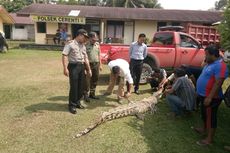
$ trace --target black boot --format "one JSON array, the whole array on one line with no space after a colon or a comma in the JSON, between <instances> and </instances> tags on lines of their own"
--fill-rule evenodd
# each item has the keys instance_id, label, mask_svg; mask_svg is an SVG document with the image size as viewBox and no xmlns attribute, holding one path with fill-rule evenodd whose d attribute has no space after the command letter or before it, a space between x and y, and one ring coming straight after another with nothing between
<instances>
[{"instance_id":1,"label":"black boot","mask_svg":"<svg viewBox=\"0 0 230 153\"><path fill-rule=\"evenodd\" d=\"M96 97L94 92L91 92L89 96L89 98L98 100L99 98L100 97Z\"/></svg>"},{"instance_id":2,"label":"black boot","mask_svg":"<svg viewBox=\"0 0 230 153\"><path fill-rule=\"evenodd\" d=\"M86 93L84 96L84 101L89 103L90 101L90 99L88 95Z\"/></svg>"},{"instance_id":3,"label":"black boot","mask_svg":"<svg viewBox=\"0 0 230 153\"><path fill-rule=\"evenodd\" d=\"M69 109L70 113L75 114L77 113L76 109L77 108L73 106L69 106Z\"/></svg>"}]
</instances>

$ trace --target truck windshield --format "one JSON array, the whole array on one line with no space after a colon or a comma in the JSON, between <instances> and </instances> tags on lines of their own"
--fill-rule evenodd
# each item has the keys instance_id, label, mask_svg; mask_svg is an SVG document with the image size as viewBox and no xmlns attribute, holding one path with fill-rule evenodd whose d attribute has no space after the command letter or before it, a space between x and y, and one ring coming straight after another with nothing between
<instances>
[{"instance_id":1,"label":"truck windshield","mask_svg":"<svg viewBox=\"0 0 230 153\"><path fill-rule=\"evenodd\" d=\"M173 45L173 33L156 33L153 39L153 45Z\"/></svg>"}]
</instances>

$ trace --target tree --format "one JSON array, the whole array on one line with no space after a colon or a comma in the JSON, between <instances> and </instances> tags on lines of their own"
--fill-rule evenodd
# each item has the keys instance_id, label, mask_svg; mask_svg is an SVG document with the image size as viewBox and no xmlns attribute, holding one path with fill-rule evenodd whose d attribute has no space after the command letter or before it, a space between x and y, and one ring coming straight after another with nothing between
<instances>
[{"instance_id":1,"label":"tree","mask_svg":"<svg viewBox=\"0 0 230 153\"><path fill-rule=\"evenodd\" d=\"M102 0L67 0L69 1L62 0L58 0L57 3L58 4L74 5L79 5L94 6L100 6L102 4Z\"/></svg>"},{"instance_id":2,"label":"tree","mask_svg":"<svg viewBox=\"0 0 230 153\"><path fill-rule=\"evenodd\" d=\"M218 0L220 1L216 1L215 4L215 10L223 10L224 8L227 4L227 1L229 0Z\"/></svg>"},{"instance_id":3,"label":"tree","mask_svg":"<svg viewBox=\"0 0 230 153\"><path fill-rule=\"evenodd\" d=\"M0 0L0 4L9 12L16 12L20 10L24 7L29 5L33 3L43 3L47 4L50 3L51 0Z\"/></svg>"},{"instance_id":4,"label":"tree","mask_svg":"<svg viewBox=\"0 0 230 153\"><path fill-rule=\"evenodd\" d=\"M162 8L160 4L159 5L158 0L115 0L117 1L113 0L103 0L102 3L103 1L103 6L114 7L118 7L133 8Z\"/></svg>"},{"instance_id":5,"label":"tree","mask_svg":"<svg viewBox=\"0 0 230 153\"><path fill-rule=\"evenodd\" d=\"M26 0L0 0L0 4L9 12L17 12L17 11L22 9L24 7L32 3L32 1Z\"/></svg>"},{"instance_id":6,"label":"tree","mask_svg":"<svg viewBox=\"0 0 230 153\"><path fill-rule=\"evenodd\" d=\"M162 8L160 3L158 3L158 0L144 0L140 2L142 2L142 4L141 5L145 8Z\"/></svg>"},{"instance_id":7,"label":"tree","mask_svg":"<svg viewBox=\"0 0 230 153\"><path fill-rule=\"evenodd\" d=\"M79 5L96 6L100 6L113 7L117 7L134 8L162 8L160 4L159 5L158 0L70 0L66 1L64 0L60 0L56 3L60 4L75 5Z\"/></svg>"},{"instance_id":8,"label":"tree","mask_svg":"<svg viewBox=\"0 0 230 153\"><path fill-rule=\"evenodd\" d=\"M228 0L226 7L224 11L224 18L221 24L220 24L218 28L221 36L221 46L226 50L230 51L230 0Z\"/></svg>"}]
</instances>

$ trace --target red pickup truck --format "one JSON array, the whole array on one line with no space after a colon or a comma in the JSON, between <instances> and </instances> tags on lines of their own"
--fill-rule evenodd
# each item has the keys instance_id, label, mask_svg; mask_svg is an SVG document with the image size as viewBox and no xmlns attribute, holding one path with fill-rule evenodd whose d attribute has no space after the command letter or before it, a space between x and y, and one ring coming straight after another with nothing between
<instances>
[{"instance_id":1,"label":"red pickup truck","mask_svg":"<svg viewBox=\"0 0 230 153\"><path fill-rule=\"evenodd\" d=\"M168 69L172 69L172 68L181 66L183 64L192 65L190 66L200 67L204 59L205 54L201 44L193 37L185 33L172 31L163 31L155 33L153 38L152 43L148 48L148 53L147 57L144 61L144 65L141 78L141 83L146 83L146 76L147 78L155 67L160 67ZM107 61L113 60L119 58L125 59L125 60L129 61L129 45L116 45L103 44L101 45L102 57L103 64ZM107 52L107 54L104 53Z\"/></svg>"}]
</instances>

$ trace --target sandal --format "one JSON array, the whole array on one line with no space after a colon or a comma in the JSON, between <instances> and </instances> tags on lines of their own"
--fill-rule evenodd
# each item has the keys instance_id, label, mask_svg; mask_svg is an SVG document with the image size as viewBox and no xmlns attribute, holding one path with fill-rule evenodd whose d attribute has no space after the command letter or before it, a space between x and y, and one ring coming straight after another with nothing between
<instances>
[{"instance_id":1,"label":"sandal","mask_svg":"<svg viewBox=\"0 0 230 153\"><path fill-rule=\"evenodd\" d=\"M200 134L204 135L205 133L206 132L202 129L204 128L200 128L194 127L192 125L191 129L198 133L199 134Z\"/></svg>"},{"instance_id":2,"label":"sandal","mask_svg":"<svg viewBox=\"0 0 230 153\"><path fill-rule=\"evenodd\" d=\"M230 151L230 146L224 146L224 148L226 151Z\"/></svg>"},{"instance_id":3,"label":"sandal","mask_svg":"<svg viewBox=\"0 0 230 153\"><path fill-rule=\"evenodd\" d=\"M201 140L196 142L198 144L196 145L203 146L209 146L213 144L209 142L208 142L205 140Z\"/></svg>"}]
</instances>

